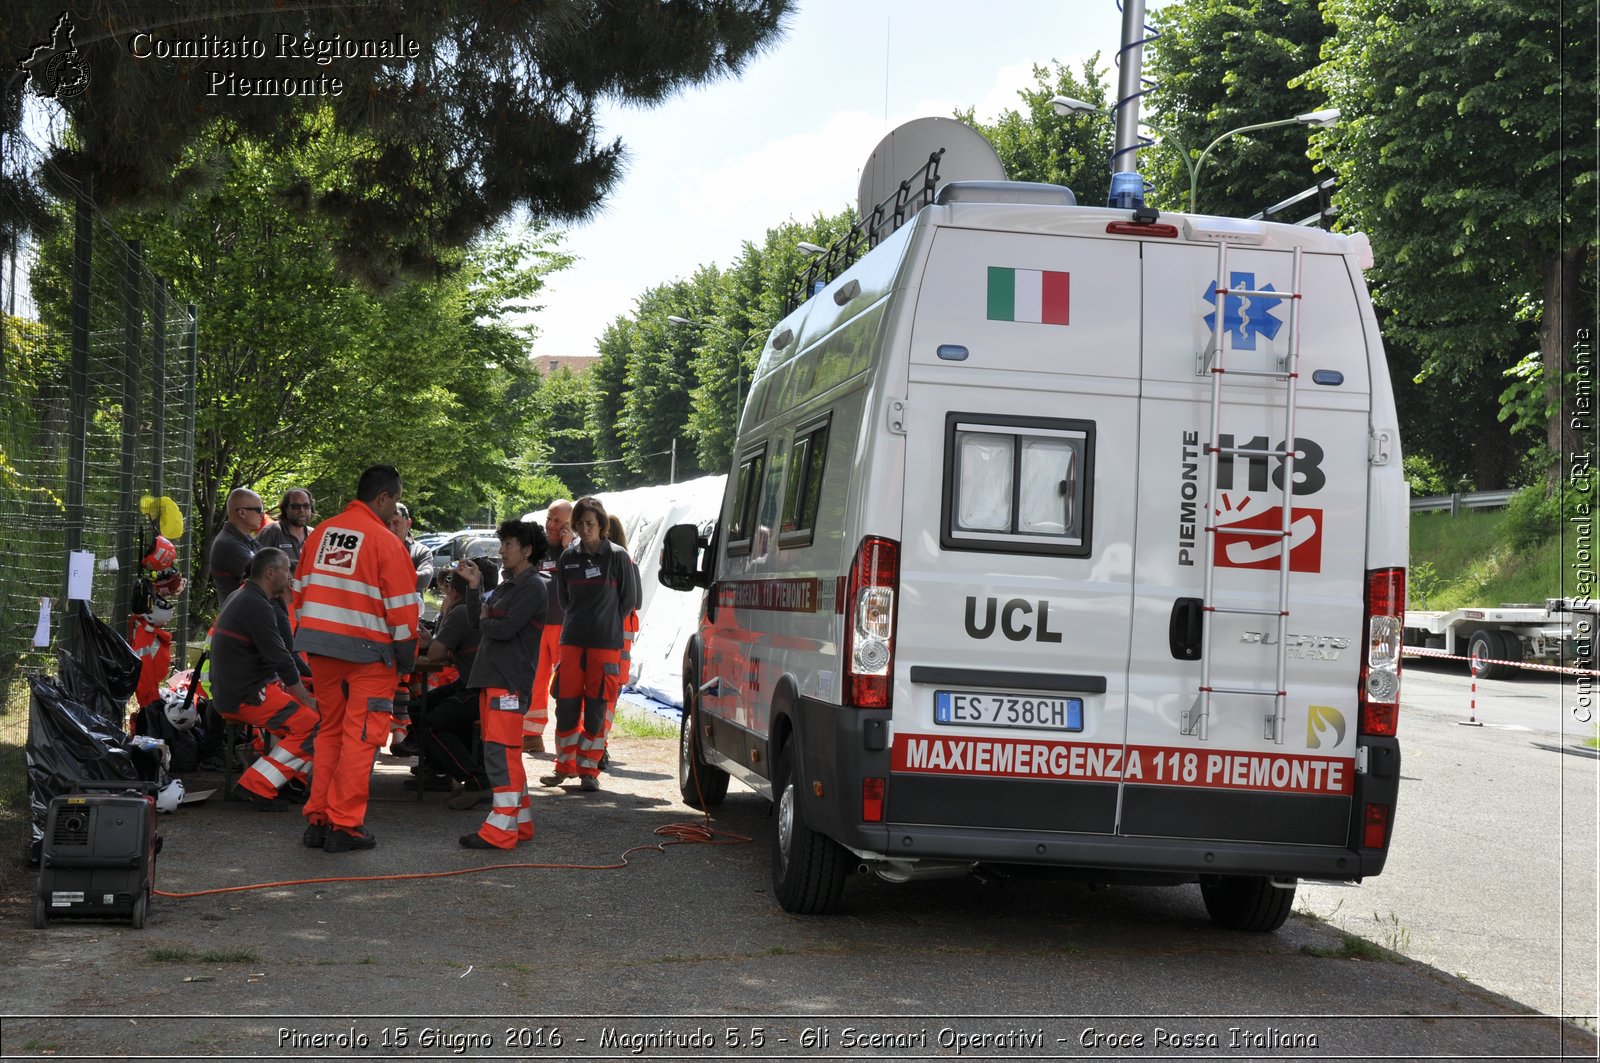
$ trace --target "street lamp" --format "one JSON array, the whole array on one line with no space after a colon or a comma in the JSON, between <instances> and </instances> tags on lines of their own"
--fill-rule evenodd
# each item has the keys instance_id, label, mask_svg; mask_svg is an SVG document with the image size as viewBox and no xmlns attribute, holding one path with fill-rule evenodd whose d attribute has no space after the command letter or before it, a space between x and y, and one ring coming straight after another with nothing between
<instances>
[{"instance_id":1,"label":"street lamp","mask_svg":"<svg viewBox=\"0 0 1600 1063\"><path fill-rule=\"evenodd\" d=\"M1094 114L1109 118L1113 117L1113 112L1089 102L1070 97L1057 95L1049 102L1057 115L1064 117L1081 114ZM1169 141L1178 152L1193 183L1195 175L1195 167L1189 150L1178 136L1147 120L1139 119L1140 124L1157 133L1162 139L1163 144Z\"/></svg>"},{"instance_id":2,"label":"street lamp","mask_svg":"<svg viewBox=\"0 0 1600 1063\"><path fill-rule=\"evenodd\" d=\"M1332 124L1339 119L1341 112L1339 108L1328 108L1285 119L1248 125L1227 131L1216 138L1202 151L1191 172L1190 214L1197 211L1197 194L1199 173L1208 154L1223 141L1237 134L1297 124L1315 127L1324 127Z\"/></svg>"}]
</instances>

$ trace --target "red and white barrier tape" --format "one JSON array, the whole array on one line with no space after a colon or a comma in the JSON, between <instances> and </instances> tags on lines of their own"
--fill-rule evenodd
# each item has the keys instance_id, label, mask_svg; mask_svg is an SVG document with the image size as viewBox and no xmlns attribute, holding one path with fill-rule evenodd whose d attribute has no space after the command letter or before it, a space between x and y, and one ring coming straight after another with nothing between
<instances>
[{"instance_id":1,"label":"red and white barrier tape","mask_svg":"<svg viewBox=\"0 0 1600 1063\"><path fill-rule=\"evenodd\" d=\"M1530 670L1578 676L1584 675L1600 676L1600 671L1573 667L1543 664L1524 661L1513 661L1479 657L1478 661L1484 664L1499 665ZM1427 657L1437 659L1471 662L1472 658L1439 650L1407 646L1402 648L1405 656Z\"/></svg>"}]
</instances>

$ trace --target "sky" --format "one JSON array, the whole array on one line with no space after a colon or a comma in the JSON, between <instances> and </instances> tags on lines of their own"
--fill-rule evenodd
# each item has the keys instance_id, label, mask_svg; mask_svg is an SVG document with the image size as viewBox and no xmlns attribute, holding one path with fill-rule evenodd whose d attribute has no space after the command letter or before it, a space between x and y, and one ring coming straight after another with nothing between
<instances>
[{"instance_id":1,"label":"sky","mask_svg":"<svg viewBox=\"0 0 1600 1063\"><path fill-rule=\"evenodd\" d=\"M617 316L633 314L637 297L647 288L690 276L701 264L731 265L746 240L760 244L770 227L855 205L862 166L884 135L907 120L946 116L972 105L981 121L1020 106L1018 91L1033 84L1031 66L1061 61L1074 69L1099 50L1109 86L1117 84L1111 60L1120 44L1121 15L1115 0L926 0L913 4L866 0L800 0L783 39L748 65L740 76L688 91L654 108L608 108L599 117L604 136L621 136L630 160L625 174L594 220L567 228L563 247L580 261L549 278L535 325L535 356L594 355L597 338Z\"/></svg>"}]
</instances>

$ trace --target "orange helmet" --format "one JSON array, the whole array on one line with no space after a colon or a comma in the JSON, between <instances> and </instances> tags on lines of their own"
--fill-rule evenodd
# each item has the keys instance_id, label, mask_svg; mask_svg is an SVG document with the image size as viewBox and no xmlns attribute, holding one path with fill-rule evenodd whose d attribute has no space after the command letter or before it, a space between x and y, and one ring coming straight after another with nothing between
<instances>
[{"instance_id":1,"label":"orange helmet","mask_svg":"<svg viewBox=\"0 0 1600 1063\"><path fill-rule=\"evenodd\" d=\"M141 562L144 568L153 572L163 572L173 567L176 561L177 553L174 544L164 536L157 535L153 545Z\"/></svg>"}]
</instances>

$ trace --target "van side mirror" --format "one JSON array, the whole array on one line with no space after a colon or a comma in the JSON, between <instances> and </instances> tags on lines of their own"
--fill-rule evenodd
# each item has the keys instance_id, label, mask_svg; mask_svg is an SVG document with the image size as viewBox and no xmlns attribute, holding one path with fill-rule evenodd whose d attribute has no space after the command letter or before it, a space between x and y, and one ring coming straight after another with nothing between
<instances>
[{"instance_id":1,"label":"van side mirror","mask_svg":"<svg viewBox=\"0 0 1600 1063\"><path fill-rule=\"evenodd\" d=\"M698 529L695 524L677 524L668 529L662 544L658 576L660 583L673 590L690 591L705 584L699 582L698 555L700 544Z\"/></svg>"}]
</instances>

